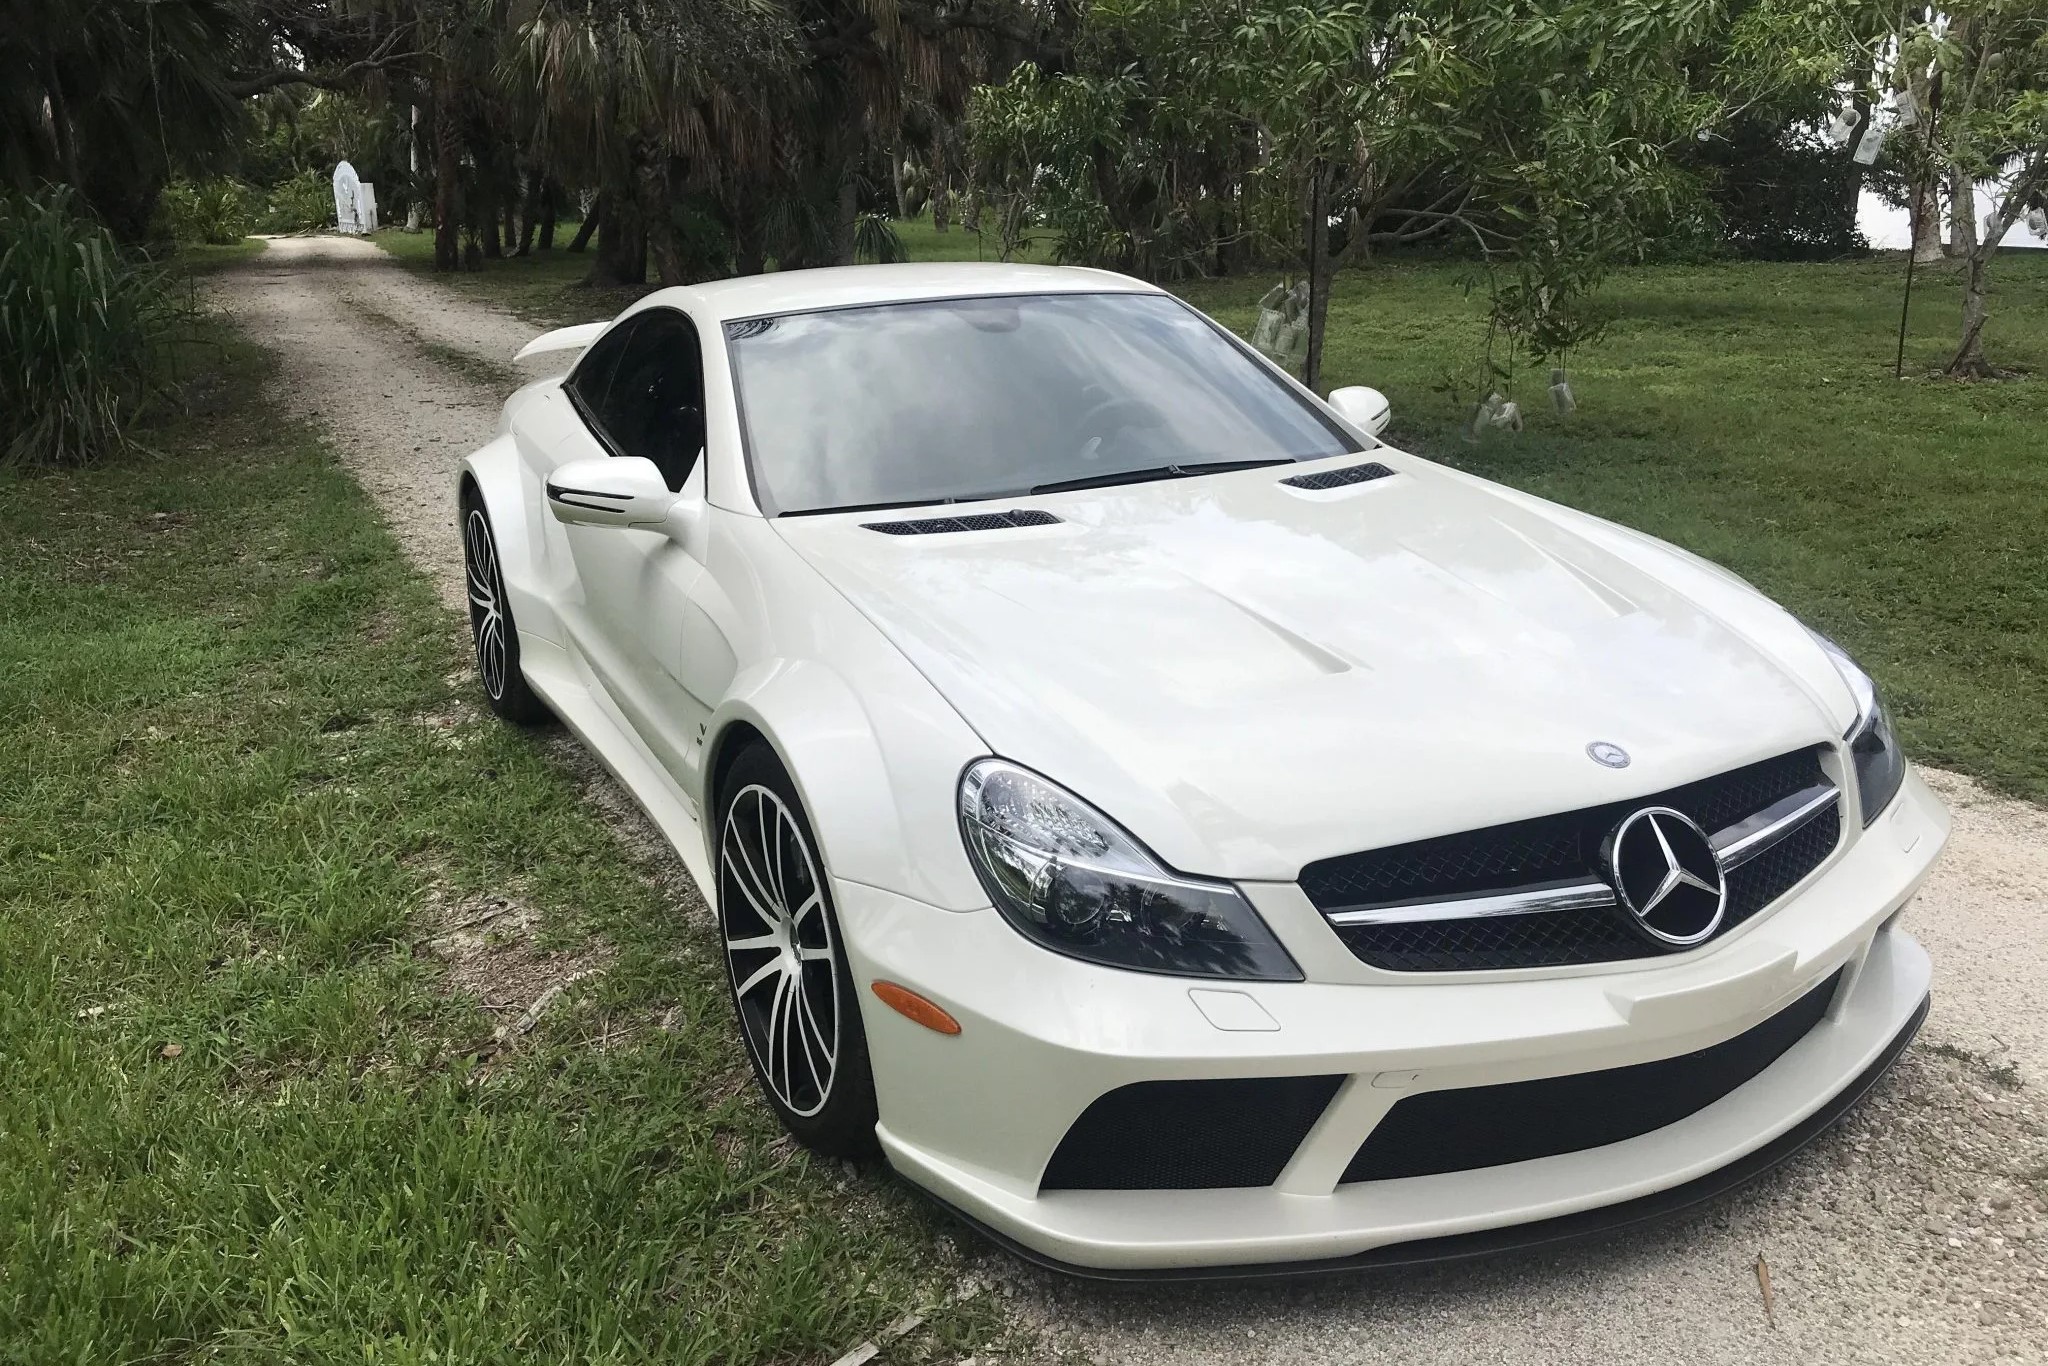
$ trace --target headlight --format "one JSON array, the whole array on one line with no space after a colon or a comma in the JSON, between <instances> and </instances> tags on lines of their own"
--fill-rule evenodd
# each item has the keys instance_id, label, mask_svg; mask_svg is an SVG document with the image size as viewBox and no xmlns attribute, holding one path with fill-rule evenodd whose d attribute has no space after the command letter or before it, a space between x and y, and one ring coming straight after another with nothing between
<instances>
[{"instance_id":1,"label":"headlight","mask_svg":"<svg viewBox=\"0 0 2048 1366\"><path fill-rule=\"evenodd\" d=\"M959 796L963 837L978 876L999 911L1017 931L1054 952L1118 968L1179 975L1299 981L1303 974L1239 892L1228 884L1188 879L1164 867L1115 823L1081 799L1028 770L995 758L972 764L962 779Z\"/></svg>"},{"instance_id":2,"label":"headlight","mask_svg":"<svg viewBox=\"0 0 2048 1366\"><path fill-rule=\"evenodd\" d=\"M1872 678L1839 646L1818 632L1810 632L1830 658L1854 696L1859 718L1846 734L1857 782L1863 825L1871 824L1899 791L1905 772L1905 761L1895 737L1888 712Z\"/></svg>"}]
</instances>

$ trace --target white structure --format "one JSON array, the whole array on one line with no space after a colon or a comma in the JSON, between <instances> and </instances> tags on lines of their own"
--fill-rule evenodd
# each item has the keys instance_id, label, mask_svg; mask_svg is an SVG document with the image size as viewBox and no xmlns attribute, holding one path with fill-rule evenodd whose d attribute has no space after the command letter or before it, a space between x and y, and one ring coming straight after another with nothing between
<instances>
[{"instance_id":1,"label":"white structure","mask_svg":"<svg viewBox=\"0 0 2048 1366\"><path fill-rule=\"evenodd\" d=\"M351 164L345 160L338 164L333 177L337 230L344 234L359 235L373 230L375 226L374 192L371 187L362 184Z\"/></svg>"},{"instance_id":2,"label":"white structure","mask_svg":"<svg viewBox=\"0 0 2048 1366\"><path fill-rule=\"evenodd\" d=\"M964 264L808 269L654 292L616 321L550 333L524 350L567 371L524 386L456 481L474 639L489 705L513 722L559 716L647 808L716 910L741 1032L766 1103L802 1142L839 1155L879 1146L897 1171L1037 1258L1104 1270L1241 1266L1303 1259L1390 1262L1528 1242L1643 1213L1740 1182L1827 1127L1908 1044L1928 1007L1929 956L1895 923L1946 843L1948 812L1901 756L1873 682L1840 651L1734 575L1651 537L1397 450L1378 440L1386 401L1362 388L1321 399L1169 293L1098 270Z\"/></svg>"},{"instance_id":3,"label":"white structure","mask_svg":"<svg viewBox=\"0 0 2048 1366\"><path fill-rule=\"evenodd\" d=\"M1911 248L1911 216L1907 209L1889 204L1871 190L1863 190L1858 199L1857 224L1872 248L1894 250ZM2000 245L2007 248L2048 248L2048 234L2037 232L2024 218L2012 224ZM1995 207L1996 182L1984 182L1975 188L1975 209L1980 231ZM1943 196L1942 240L1948 238L1947 203Z\"/></svg>"}]
</instances>

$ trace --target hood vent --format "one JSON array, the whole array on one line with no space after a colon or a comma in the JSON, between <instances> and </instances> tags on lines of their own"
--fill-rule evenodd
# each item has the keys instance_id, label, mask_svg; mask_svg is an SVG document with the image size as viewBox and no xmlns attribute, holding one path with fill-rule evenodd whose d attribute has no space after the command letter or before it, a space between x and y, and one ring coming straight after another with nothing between
<instances>
[{"instance_id":1,"label":"hood vent","mask_svg":"<svg viewBox=\"0 0 2048 1366\"><path fill-rule=\"evenodd\" d=\"M880 522L861 524L867 529L890 535L904 536L1033 527L1057 524L1061 519L1044 511L1017 509L1003 512L976 514L968 516Z\"/></svg>"},{"instance_id":2,"label":"hood vent","mask_svg":"<svg viewBox=\"0 0 2048 1366\"><path fill-rule=\"evenodd\" d=\"M1313 490L1328 490L1391 476L1397 472L1378 462L1369 462L1359 465L1331 470L1325 470L1284 479L1279 482L1291 487Z\"/></svg>"}]
</instances>

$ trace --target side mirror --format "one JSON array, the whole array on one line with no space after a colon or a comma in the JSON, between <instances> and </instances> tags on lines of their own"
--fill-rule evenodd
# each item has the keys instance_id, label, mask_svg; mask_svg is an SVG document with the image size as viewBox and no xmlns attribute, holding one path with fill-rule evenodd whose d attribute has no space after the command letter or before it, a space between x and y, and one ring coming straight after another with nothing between
<instances>
[{"instance_id":1,"label":"side mirror","mask_svg":"<svg viewBox=\"0 0 2048 1366\"><path fill-rule=\"evenodd\" d=\"M1390 402L1379 390L1363 386L1350 386L1332 390L1327 401L1337 413L1370 435L1377 436L1388 424L1391 414Z\"/></svg>"},{"instance_id":2,"label":"side mirror","mask_svg":"<svg viewBox=\"0 0 2048 1366\"><path fill-rule=\"evenodd\" d=\"M636 526L655 529L665 522L679 495L670 490L654 461L640 457L615 457L574 461L558 467L546 477L547 502L553 516L562 523L601 526Z\"/></svg>"}]
</instances>

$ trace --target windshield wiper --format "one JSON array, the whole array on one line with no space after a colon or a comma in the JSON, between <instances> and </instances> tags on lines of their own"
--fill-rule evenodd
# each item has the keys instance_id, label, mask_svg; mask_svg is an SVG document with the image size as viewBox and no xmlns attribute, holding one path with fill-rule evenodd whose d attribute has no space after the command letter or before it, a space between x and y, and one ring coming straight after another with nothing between
<instances>
[{"instance_id":1,"label":"windshield wiper","mask_svg":"<svg viewBox=\"0 0 2048 1366\"><path fill-rule=\"evenodd\" d=\"M1293 459L1285 457L1215 461L1186 464L1173 464L1080 477L1035 485L1028 491L1032 494L1039 494L1187 477L1206 474L1296 463Z\"/></svg>"}]
</instances>

